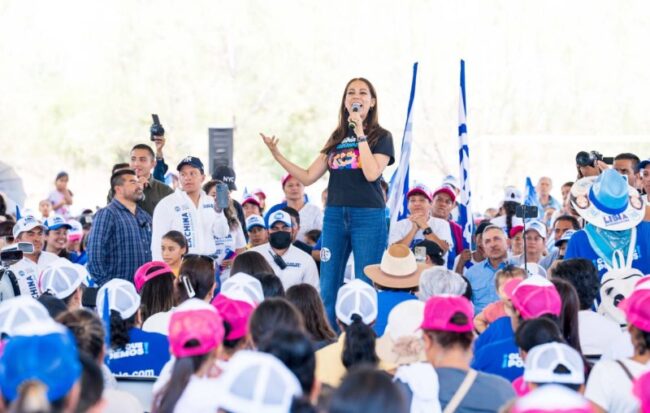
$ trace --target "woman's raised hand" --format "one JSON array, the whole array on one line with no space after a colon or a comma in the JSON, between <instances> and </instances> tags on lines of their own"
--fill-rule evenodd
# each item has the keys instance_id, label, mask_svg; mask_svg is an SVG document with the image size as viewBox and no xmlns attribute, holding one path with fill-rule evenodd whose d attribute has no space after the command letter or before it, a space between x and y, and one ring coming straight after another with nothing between
<instances>
[{"instance_id":1,"label":"woman's raised hand","mask_svg":"<svg viewBox=\"0 0 650 413\"><path fill-rule=\"evenodd\" d=\"M277 146L279 139L274 136L270 137L263 134L263 133L259 133L262 138L264 142L274 157L279 154L279 150Z\"/></svg>"}]
</instances>

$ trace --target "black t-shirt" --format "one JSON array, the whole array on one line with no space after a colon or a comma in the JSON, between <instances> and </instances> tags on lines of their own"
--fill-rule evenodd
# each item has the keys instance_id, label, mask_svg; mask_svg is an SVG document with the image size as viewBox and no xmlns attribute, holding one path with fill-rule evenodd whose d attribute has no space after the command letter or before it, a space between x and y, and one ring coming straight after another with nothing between
<instances>
[{"instance_id":1,"label":"black t-shirt","mask_svg":"<svg viewBox=\"0 0 650 413\"><path fill-rule=\"evenodd\" d=\"M365 177L361 168L358 145L355 136L352 134L347 137L328 154L328 164L329 176L327 206L340 206L374 208L385 208L385 203L379 179L373 182L368 182ZM392 136L387 130L385 135L381 136L371 150L373 154L383 154L390 157L388 165L394 164L394 150Z\"/></svg>"}]
</instances>

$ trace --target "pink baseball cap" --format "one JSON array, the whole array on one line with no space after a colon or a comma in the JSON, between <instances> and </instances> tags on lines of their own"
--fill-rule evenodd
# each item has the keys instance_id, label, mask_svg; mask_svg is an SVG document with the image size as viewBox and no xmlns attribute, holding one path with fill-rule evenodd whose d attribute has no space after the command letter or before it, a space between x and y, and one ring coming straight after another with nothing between
<instances>
[{"instance_id":1,"label":"pink baseball cap","mask_svg":"<svg viewBox=\"0 0 650 413\"><path fill-rule=\"evenodd\" d=\"M161 275L169 273L173 274L172 269L165 262L161 261L153 261L144 264L137 269L134 276L134 282L137 292L140 293L145 283L154 278Z\"/></svg>"},{"instance_id":2,"label":"pink baseball cap","mask_svg":"<svg viewBox=\"0 0 650 413\"><path fill-rule=\"evenodd\" d=\"M560 296L554 285L544 277L535 275L523 280L515 278L507 282L503 289L506 295L511 301L513 305L521 315L523 319L533 319L545 314L560 315L562 305Z\"/></svg>"},{"instance_id":3,"label":"pink baseball cap","mask_svg":"<svg viewBox=\"0 0 650 413\"><path fill-rule=\"evenodd\" d=\"M291 174L287 174L282 177L281 182L283 189L286 183L292 176Z\"/></svg>"},{"instance_id":4,"label":"pink baseball cap","mask_svg":"<svg viewBox=\"0 0 650 413\"><path fill-rule=\"evenodd\" d=\"M235 340L244 337L248 331L248 322L250 317L254 310L254 307L250 304L243 301L231 299L219 293L212 302L212 304L223 318L224 322L228 323L230 327L230 330L225 338L228 340Z\"/></svg>"},{"instance_id":5,"label":"pink baseball cap","mask_svg":"<svg viewBox=\"0 0 650 413\"><path fill-rule=\"evenodd\" d=\"M472 304L463 296L441 295L431 297L426 303L424 311L424 318L420 327L425 330L435 330L460 333L472 331L474 314ZM452 317L457 313L461 313L467 317L467 323L463 325L459 325L451 322Z\"/></svg>"},{"instance_id":6,"label":"pink baseball cap","mask_svg":"<svg viewBox=\"0 0 650 413\"><path fill-rule=\"evenodd\" d=\"M508 234L511 239L519 233L524 231L524 227L523 225L519 225L517 226L513 226Z\"/></svg>"},{"instance_id":7,"label":"pink baseball cap","mask_svg":"<svg viewBox=\"0 0 650 413\"><path fill-rule=\"evenodd\" d=\"M452 202L455 202L456 198L456 195L453 189L447 185L443 185L434 191L431 198L435 198L436 195L440 193L444 193L450 196Z\"/></svg>"},{"instance_id":8,"label":"pink baseball cap","mask_svg":"<svg viewBox=\"0 0 650 413\"><path fill-rule=\"evenodd\" d=\"M416 194L421 195L425 197L431 202L432 198L431 194L429 190L426 186L420 184L414 187L409 190L406 196L407 199Z\"/></svg>"},{"instance_id":9,"label":"pink baseball cap","mask_svg":"<svg viewBox=\"0 0 650 413\"><path fill-rule=\"evenodd\" d=\"M257 197L253 195L250 195L246 197L241 203L242 206L246 204L247 203L252 203L258 206L259 207L261 207L260 202L257 198Z\"/></svg>"},{"instance_id":10,"label":"pink baseball cap","mask_svg":"<svg viewBox=\"0 0 650 413\"><path fill-rule=\"evenodd\" d=\"M262 189L261 188L257 188L252 191L252 194L256 195L258 198L259 199L263 200L266 199L266 195Z\"/></svg>"},{"instance_id":11,"label":"pink baseball cap","mask_svg":"<svg viewBox=\"0 0 650 413\"><path fill-rule=\"evenodd\" d=\"M223 341L225 332L222 319L218 311L207 303L198 299L188 299L173 311L170 320L168 328L168 336L172 354L176 357L188 357L206 354L220 345ZM186 345L191 341L195 341L199 344L190 347Z\"/></svg>"},{"instance_id":12,"label":"pink baseball cap","mask_svg":"<svg viewBox=\"0 0 650 413\"><path fill-rule=\"evenodd\" d=\"M650 332L650 308L647 304L650 297L650 283L639 280L636 284L634 289L630 295L619 303L618 308L622 310L625 314L628 322L643 331Z\"/></svg>"}]
</instances>

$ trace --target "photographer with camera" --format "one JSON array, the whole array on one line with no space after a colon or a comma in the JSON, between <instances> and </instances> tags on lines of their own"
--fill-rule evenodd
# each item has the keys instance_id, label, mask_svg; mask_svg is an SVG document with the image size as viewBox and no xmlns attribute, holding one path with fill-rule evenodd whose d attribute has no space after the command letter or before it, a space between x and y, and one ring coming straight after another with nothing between
<instances>
[{"instance_id":1,"label":"photographer with camera","mask_svg":"<svg viewBox=\"0 0 650 413\"><path fill-rule=\"evenodd\" d=\"M54 254L43 251L45 226L33 216L27 216L18 220L13 229L13 234L15 243L30 243L33 247L32 253L23 253L23 259L12 265L10 269L15 275L19 285L21 294L30 295L36 299L39 295L37 285L40 272L52 262L59 258Z\"/></svg>"},{"instance_id":2,"label":"photographer with camera","mask_svg":"<svg viewBox=\"0 0 650 413\"><path fill-rule=\"evenodd\" d=\"M152 217L155 208L159 201L174 192L171 188L152 176L152 169L157 169L160 162L151 147L145 144L137 144L131 149L129 163L129 169L135 171L138 180L143 186L143 190L144 198L136 203ZM109 203L114 198L114 191L111 189L107 198Z\"/></svg>"},{"instance_id":3,"label":"photographer with camera","mask_svg":"<svg viewBox=\"0 0 650 413\"><path fill-rule=\"evenodd\" d=\"M578 173L578 179L591 176L598 176L614 162L614 158L610 157L605 157L600 153L594 150L589 152L581 151L576 154L576 165Z\"/></svg>"}]
</instances>

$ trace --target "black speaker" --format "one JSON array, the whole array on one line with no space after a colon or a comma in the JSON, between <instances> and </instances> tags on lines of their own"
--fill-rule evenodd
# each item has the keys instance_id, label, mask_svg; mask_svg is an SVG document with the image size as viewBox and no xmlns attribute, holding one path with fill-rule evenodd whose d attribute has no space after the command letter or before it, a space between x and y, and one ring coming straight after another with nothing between
<instances>
[{"instance_id":1,"label":"black speaker","mask_svg":"<svg viewBox=\"0 0 650 413\"><path fill-rule=\"evenodd\" d=\"M233 143L233 128L209 128L209 173L206 174L210 175L214 171L217 166L226 165L234 169L233 162L233 154L234 150Z\"/></svg>"}]
</instances>

